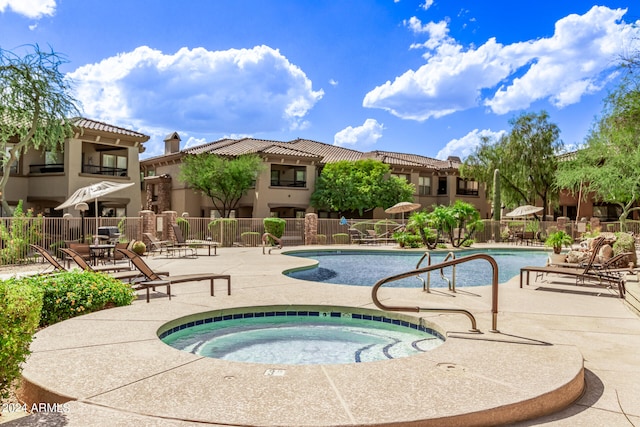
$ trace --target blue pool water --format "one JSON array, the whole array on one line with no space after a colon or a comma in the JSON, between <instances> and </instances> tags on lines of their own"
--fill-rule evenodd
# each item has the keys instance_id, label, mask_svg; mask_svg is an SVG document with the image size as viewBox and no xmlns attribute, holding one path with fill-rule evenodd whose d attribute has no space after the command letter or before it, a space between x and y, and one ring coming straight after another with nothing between
<instances>
[{"instance_id":1,"label":"blue pool water","mask_svg":"<svg viewBox=\"0 0 640 427\"><path fill-rule=\"evenodd\" d=\"M312 268L285 272L289 276L297 279L329 283L362 286L372 286L380 279L397 274L414 270L423 253L411 253L392 251L301 251L299 252L288 252L287 255L309 258L319 261L318 265ZM456 259L476 253L484 253L493 257L498 264L499 282L504 282L519 274L521 267L531 265L545 265L548 254L542 251L502 250L492 250L456 252ZM492 277L492 266L485 260L474 260L456 266L456 287L490 285ZM414 276L385 284L385 287L422 287L422 282ZM431 272L431 287L448 287L447 282L441 278L439 269ZM443 261L447 254L446 252L431 252L431 265ZM451 279L452 267L443 268L444 276ZM429 265L425 258L421 266ZM426 278L426 273L421 276Z\"/></svg>"},{"instance_id":2,"label":"blue pool water","mask_svg":"<svg viewBox=\"0 0 640 427\"><path fill-rule=\"evenodd\" d=\"M369 314L334 311L327 312L307 310L254 312L223 316L214 316L175 327L159 335L163 342L175 348L202 356L242 362L280 364L333 364L356 363L392 359L409 356L433 349L443 343L443 337L432 329L413 323L388 317L379 312Z\"/></svg>"}]
</instances>

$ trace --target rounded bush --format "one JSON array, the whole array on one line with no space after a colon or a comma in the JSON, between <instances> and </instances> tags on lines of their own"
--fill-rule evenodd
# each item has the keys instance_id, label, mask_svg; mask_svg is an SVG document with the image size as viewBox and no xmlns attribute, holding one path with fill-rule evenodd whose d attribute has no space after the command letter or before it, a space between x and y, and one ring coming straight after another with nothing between
<instances>
[{"instance_id":1,"label":"rounded bush","mask_svg":"<svg viewBox=\"0 0 640 427\"><path fill-rule=\"evenodd\" d=\"M337 233L332 235L333 241L336 244L349 244L350 241L349 234L345 233Z\"/></svg>"},{"instance_id":2,"label":"rounded bush","mask_svg":"<svg viewBox=\"0 0 640 427\"><path fill-rule=\"evenodd\" d=\"M129 284L124 283L103 273L71 271L57 274L35 276L22 278L21 281L33 287L42 289L43 293L42 309L40 319L40 326L46 326L77 316L113 306L119 306L130 305L135 297L134 291Z\"/></svg>"},{"instance_id":3,"label":"rounded bush","mask_svg":"<svg viewBox=\"0 0 640 427\"><path fill-rule=\"evenodd\" d=\"M13 278L0 282L0 400L8 398L12 385L20 376L22 364L30 353L29 347L39 323L43 301L43 291L40 287L31 286L19 279Z\"/></svg>"}]
</instances>

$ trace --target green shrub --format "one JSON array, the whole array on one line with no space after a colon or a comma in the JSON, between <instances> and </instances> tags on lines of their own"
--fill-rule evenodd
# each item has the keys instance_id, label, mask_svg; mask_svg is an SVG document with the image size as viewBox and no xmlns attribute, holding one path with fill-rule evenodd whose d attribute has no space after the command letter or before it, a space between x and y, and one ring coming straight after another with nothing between
<instances>
[{"instance_id":1,"label":"green shrub","mask_svg":"<svg viewBox=\"0 0 640 427\"><path fill-rule=\"evenodd\" d=\"M0 250L0 260L2 264L14 264L24 260L28 252L30 243L39 243L42 237L42 226L43 220L41 214L34 218L32 210L28 210L26 214L23 212L22 203L21 199L14 211L13 216L8 229L3 222L0 222L0 237L4 243L3 247Z\"/></svg>"},{"instance_id":2,"label":"green shrub","mask_svg":"<svg viewBox=\"0 0 640 427\"><path fill-rule=\"evenodd\" d=\"M613 254L617 255L621 253L630 252L635 253L635 240L633 236L627 233L616 233L616 240L613 244Z\"/></svg>"},{"instance_id":3,"label":"green shrub","mask_svg":"<svg viewBox=\"0 0 640 427\"><path fill-rule=\"evenodd\" d=\"M146 245L144 242L140 241L136 241L132 244L131 249L132 251L139 255L143 255L146 251Z\"/></svg>"},{"instance_id":4,"label":"green shrub","mask_svg":"<svg viewBox=\"0 0 640 427\"><path fill-rule=\"evenodd\" d=\"M176 223L180 229L184 238L187 239L189 238L190 225L188 221L181 217L176 218Z\"/></svg>"},{"instance_id":5,"label":"green shrub","mask_svg":"<svg viewBox=\"0 0 640 427\"><path fill-rule=\"evenodd\" d=\"M327 240L327 236L323 234L317 234L316 239L317 237L317 243L321 245L322 245L326 244Z\"/></svg>"},{"instance_id":6,"label":"green shrub","mask_svg":"<svg viewBox=\"0 0 640 427\"><path fill-rule=\"evenodd\" d=\"M257 232L247 231L249 232L245 232L241 233L241 240L244 246L256 246L260 245L261 241L261 233Z\"/></svg>"},{"instance_id":7,"label":"green shrub","mask_svg":"<svg viewBox=\"0 0 640 427\"><path fill-rule=\"evenodd\" d=\"M349 244L350 241L349 236L347 233L337 233L332 235L333 241L336 244Z\"/></svg>"},{"instance_id":8,"label":"green shrub","mask_svg":"<svg viewBox=\"0 0 640 427\"><path fill-rule=\"evenodd\" d=\"M238 220L227 218L220 218L209 222L208 227L214 241L220 242L224 246L232 246L236 239L238 227Z\"/></svg>"},{"instance_id":9,"label":"green shrub","mask_svg":"<svg viewBox=\"0 0 640 427\"><path fill-rule=\"evenodd\" d=\"M264 218L263 221L265 232L269 233L273 235L278 238L283 236L286 224L286 220L279 218L271 217L269 218ZM270 237L269 240L270 244L276 244Z\"/></svg>"},{"instance_id":10,"label":"green shrub","mask_svg":"<svg viewBox=\"0 0 640 427\"><path fill-rule=\"evenodd\" d=\"M400 231L393 233L393 239L398 243L400 247L404 247L417 248L423 245L422 239L420 235L414 234L404 231Z\"/></svg>"},{"instance_id":11,"label":"green shrub","mask_svg":"<svg viewBox=\"0 0 640 427\"><path fill-rule=\"evenodd\" d=\"M100 310L112 306L122 306L131 304L135 297L134 291L129 284L124 283L105 274L85 271L73 271L56 274L35 276L19 279L24 283L43 290L44 294L40 322L40 326L50 325L76 316Z\"/></svg>"},{"instance_id":12,"label":"green shrub","mask_svg":"<svg viewBox=\"0 0 640 427\"><path fill-rule=\"evenodd\" d=\"M12 384L20 377L22 364L30 353L29 347L40 320L43 298L43 291L40 287L29 286L17 278L0 281L0 329L0 400L8 398Z\"/></svg>"}]
</instances>

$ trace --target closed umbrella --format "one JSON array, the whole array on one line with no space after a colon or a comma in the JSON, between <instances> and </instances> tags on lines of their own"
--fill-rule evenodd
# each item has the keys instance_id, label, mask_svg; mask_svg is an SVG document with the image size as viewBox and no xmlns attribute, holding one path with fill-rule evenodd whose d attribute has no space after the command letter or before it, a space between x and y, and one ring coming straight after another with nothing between
<instances>
[{"instance_id":1,"label":"closed umbrella","mask_svg":"<svg viewBox=\"0 0 640 427\"><path fill-rule=\"evenodd\" d=\"M116 192L135 184L134 182L126 183L120 183L108 181L103 181L83 187L82 187L77 190L64 202L54 209L59 210L66 208L71 207L83 202L88 202L93 200L95 204L96 232L97 234L98 226L98 199L102 196Z\"/></svg>"}]
</instances>

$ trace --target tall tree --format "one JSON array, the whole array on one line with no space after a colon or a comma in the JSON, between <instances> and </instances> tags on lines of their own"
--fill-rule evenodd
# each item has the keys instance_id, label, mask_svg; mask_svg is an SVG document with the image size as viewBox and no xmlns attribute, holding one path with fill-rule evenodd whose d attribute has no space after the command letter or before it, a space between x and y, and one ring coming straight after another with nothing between
<instances>
[{"instance_id":1,"label":"tall tree","mask_svg":"<svg viewBox=\"0 0 640 427\"><path fill-rule=\"evenodd\" d=\"M211 199L215 209L219 211L224 218L228 217L231 211L236 209L241 198L253 185L263 165L262 160L258 155L245 155L234 158L226 158L208 153L186 156L181 167L179 178L193 188Z\"/></svg>"},{"instance_id":2,"label":"tall tree","mask_svg":"<svg viewBox=\"0 0 640 427\"><path fill-rule=\"evenodd\" d=\"M623 229L626 229L625 223L630 213L640 209L636 204L640 199L640 136L640 80L630 73L611 94L606 98L602 114L590 132L584 146L560 163L557 175L557 187L571 189L574 194L587 194L592 192L597 200L619 206L621 210L620 221Z\"/></svg>"},{"instance_id":3,"label":"tall tree","mask_svg":"<svg viewBox=\"0 0 640 427\"><path fill-rule=\"evenodd\" d=\"M559 138L559 128L554 124L549 122L549 115L544 111L538 113L524 113L509 122L512 128L509 134L502 137L496 143L485 137L475 152L467 158L461 168L461 175L492 184L494 170L499 168L500 189L504 203L513 207L524 204L536 204L540 200L546 213L550 204L557 200L558 194L554 187L555 172L557 167L557 156L563 148L563 144Z\"/></svg>"},{"instance_id":4,"label":"tall tree","mask_svg":"<svg viewBox=\"0 0 640 427\"><path fill-rule=\"evenodd\" d=\"M29 53L22 57L15 53L0 48L0 160L3 174L0 180L0 201L4 212L10 212L6 197L5 188L10 177L10 170L20 157L32 148L55 151L62 148L65 139L73 134L72 119L79 114L75 100L70 94L71 90L70 83L59 70L60 66L66 62L62 56L52 51L44 52L35 44Z\"/></svg>"},{"instance_id":5,"label":"tall tree","mask_svg":"<svg viewBox=\"0 0 640 427\"><path fill-rule=\"evenodd\" d=\"M389 207L401 201L411 201L415 190L414 185L401 178L390 176L391 171L389 165L373 159L355 161L340 161L325 165L316 183L316 188L311 197L311 205L319 209L325 209L338 212L357 211L362 215L363 211L379 207Z\"/></svg>"}]
</instances>

